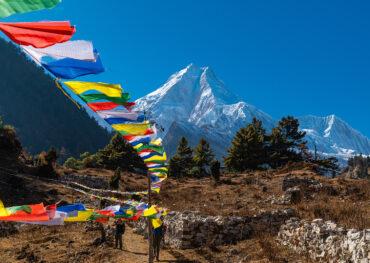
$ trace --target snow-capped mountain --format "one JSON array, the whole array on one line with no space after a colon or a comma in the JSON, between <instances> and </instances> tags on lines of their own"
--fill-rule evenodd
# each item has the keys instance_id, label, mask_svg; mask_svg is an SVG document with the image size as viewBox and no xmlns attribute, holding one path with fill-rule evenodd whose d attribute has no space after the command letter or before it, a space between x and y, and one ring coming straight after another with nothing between
<instances>
[{"instance_id":1,"label":"snow-capped mountain","mask_svg":"<svg viewBox=\"0 0 370 263\"><path fill-rule=\"evenodd\" d=\"M251 121L255 117L263 122L264 127L269 131L277 122L269 115L242 100L228 90L223 82L217 78L213 71L208 67L201 68L192 64L172 75L165 84L153 92L141 98L136 101L138 110L146 111L147 115L158 123L163 129L162 133L167 151L172 155L175 151L180 137L185 136L193 147L203 137L210 142L214 151L219 158L225 155L232 139L237 131ZM316 146L319 152L329 155L334 155L340 158L346 158L357 153L370 154L370 140L335 116L321 117L305 116L299 118L301 125L301 129L307 132L307 138L310 148Z\"/></svg>"},{"instance_id":2,"label":"snow-capped mountain","mask_svg":"<svg viewBox=\"0 0 370 263\"><path fill-rule=\"evenodd\" d=\"M347 159L352 156L358 154L370 155L370 140L341 119L334 115L330 115L326 117L320 117L309 115L307 116L299 117L300 127L302 130L306 132L306 139L310 148L314 148L315 144L318 151L326 155L335 156L340 159Z\"/></svg>"},{"instance_id":3,"label":"snow-capped mountain","mask_svg":"<svg viewBox=\"0 0 370 263\"><path fill-rule=\"evenodd\" d=\"M225 151L236 131L249 122L255 117L263 121L266 127L271 128L275 121L267 114L244 102L226 88L223 82L218 79L209 67L200 68L192 64L184 69L172 75L163 86L151 93L136 101L137 105L137 109L146 111L148 116L162 126L164 131L163 135L167 150L171 155L175 150L181 136L186 136L192 145L197 144L200 138L203 137L212 143L216 155L220 157L225 154Z\"/></svg>"}]
</instances>

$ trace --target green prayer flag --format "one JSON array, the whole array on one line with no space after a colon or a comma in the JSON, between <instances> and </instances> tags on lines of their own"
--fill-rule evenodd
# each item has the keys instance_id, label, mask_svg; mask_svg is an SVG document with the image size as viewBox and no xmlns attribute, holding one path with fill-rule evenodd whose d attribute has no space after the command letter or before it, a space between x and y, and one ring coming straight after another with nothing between
<instances>
[{"instance_id":1,"label":"green prayer flag","mask_svg":"<svg viewBox=\"0 0 370 263\"><path fill-rule=\"evenodd\" d=\"M0 18L1 18L7 17L13 14L20 13L24 13L39 10L45 9L49 9L54 7L62 1L60 0L0 0Z\"/></svg>"}]
</instances>

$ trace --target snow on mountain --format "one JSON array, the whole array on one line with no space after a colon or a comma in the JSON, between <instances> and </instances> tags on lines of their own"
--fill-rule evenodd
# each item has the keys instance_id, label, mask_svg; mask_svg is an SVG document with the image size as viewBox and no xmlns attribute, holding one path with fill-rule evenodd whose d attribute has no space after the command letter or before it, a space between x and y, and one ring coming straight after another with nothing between
<instances>
[{"instance_id":1,"label":"snow on mountain","mask_svg":"<svg viewBox=\"0 0 370 263\"><path fill-rule=\"evenodd\" d=\"M148 116L159 124L163 129L163 134L165 146L171 156L175 151L179 140L183 135L187 138L192 146L196 145L200 138L205 138L210 142L216 154L219 158L225 155L232 139L237 131L251 121L255 117L262 121L266 130L271 130L276 122L272 117L253 106L243 101L237 96L230 92L209 67L199 67L192 64L171 76L163 86L136 101L138 110L145 110ZM326 155L332 155L342 159L346 159L354 154L370 154L370 140L352 128L346 122L333 115L327 117L305 116L299 118L302 130L306 131L310 148L317 147L318 151Z\"/></svg>"},{"instance_id":2,"label":"snow on mountain","mask_svg":"<svg viewBox=\"0 0 370 263\"><path fill-rule=\"evenodd\" d=\"M138 110L145 110L148 116L162 126L164 130L163 135L170 154L176 149L177 143L181 136L184 136L191 140L191 144L194 145L203 137L210 141L215 142L214 148L220 149L215 151L217 156L220 157L225 154L225 149L229 146L230 142L236 131L249 122L255 117L263 121L264 125L269 129L273 127L274 121L270 116L251 105L244 102L226 88L224 83L220 81L209 67L200 68L192 64L184 69L172 75L165 84L158 89L136 101Z\"/></svg>"},{"instance_id":3,"label":"snow on mountain","mask_svg":"<svg viewBox=\"0 0 370 263\"><path fill-rule=\"evenodd\" d=\"M336 156L341 159L347 159L356 154L370 155L370 140L341 119L334 115L330 115L326 117L320 117L309 115L307 116L299 117L300 127L303 130L307 133L306 138L311 149L316 145L318 151L326 155Z\"/></svg>"}]
</instances>

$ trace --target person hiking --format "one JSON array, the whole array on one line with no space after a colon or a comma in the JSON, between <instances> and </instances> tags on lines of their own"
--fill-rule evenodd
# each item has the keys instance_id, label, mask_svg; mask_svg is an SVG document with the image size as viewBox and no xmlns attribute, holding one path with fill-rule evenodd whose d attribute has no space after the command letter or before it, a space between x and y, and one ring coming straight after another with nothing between
<instances>
[{"instance_id":1,"label":"person hiking","mask_svg":"<svg viewBox=\"0 0 370 263\"><path fill-rule=\"evenodd\" d=\"M165 227L163 222L163 218L161 218L162 223L161 226L157 227L158 228L153 229L153 244L154 256L155 256L157 261L159 261L159 258L161 246L162 241L164 241Z\"/></svg>"},{"instance_id":2,"label":"person hiking","mask_svg":"<svg viewBox=\"0 0 370 263\"><path fill-rule=\"evenodd\" d=\"M115 248L118 248L118 246L121 251L123 246L122 236L124 235L125 229L125 225L122 219L119 219L114 222L115 227Z\"/></svg>"}]
</instances>

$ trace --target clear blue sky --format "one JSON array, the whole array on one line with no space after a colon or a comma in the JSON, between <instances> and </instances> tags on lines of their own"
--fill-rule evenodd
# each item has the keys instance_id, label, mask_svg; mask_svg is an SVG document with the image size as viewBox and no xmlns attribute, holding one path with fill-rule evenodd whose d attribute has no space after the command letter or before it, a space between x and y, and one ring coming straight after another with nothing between
<instances>
[{"instance_id":1,"label":"clear blue sky","mask_svg":"<svg viewBox=\"0 0 370 263\"><path fill-rule=\"evenodd\" d=\"M120 82L136 98L146 94L160 86L171 74L192 62L200 66L210 65L231 90L248 102L255 105L276 118L289 114L296 116L310 114L323 116L334 113L348 122L370 138L370 1L323 0L297 1L286 0L282 1L216 0L129 0L64 0L56 9L28 14L12 16L6 21L71 20L77 27L78 32L74 38L92 40L100 52L108 72L89 79L110 82Z\"/></svg>"}]
</instances>

